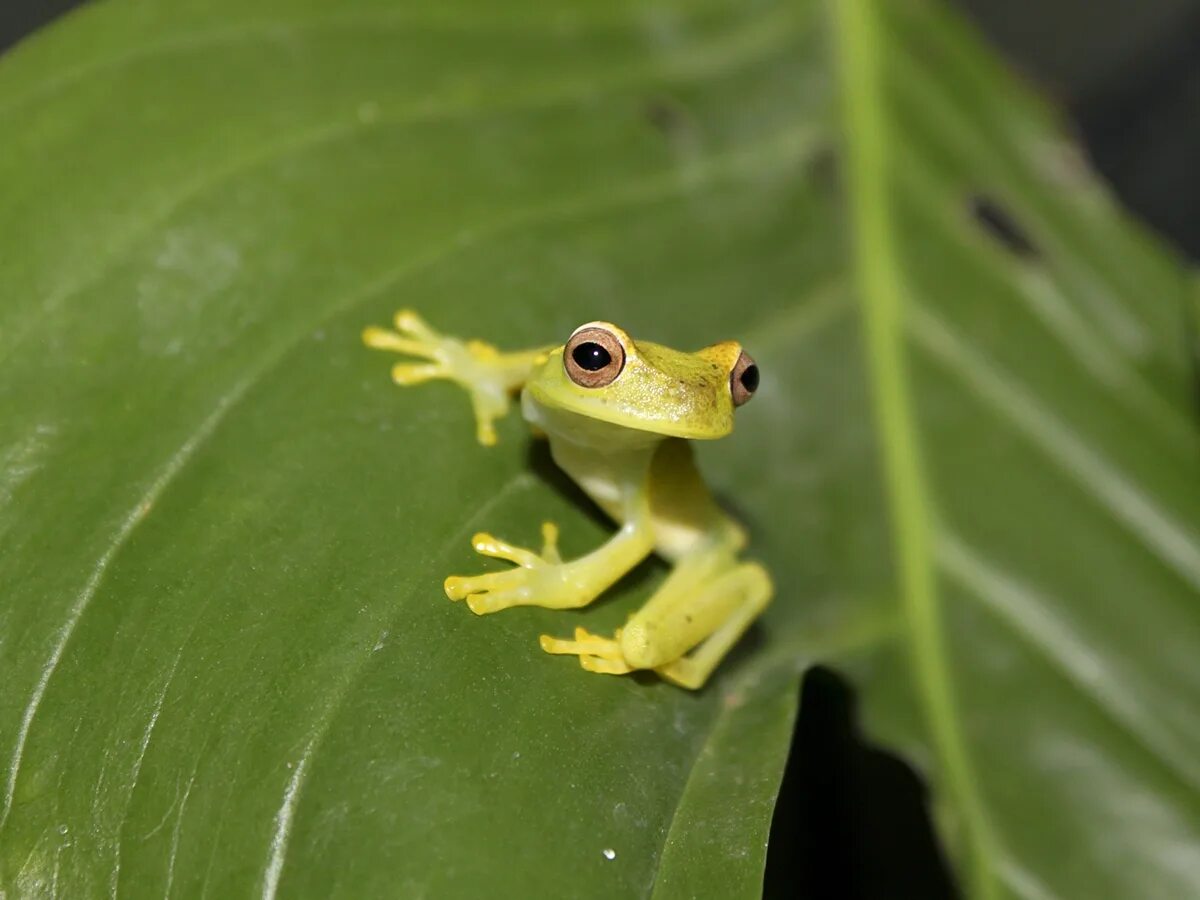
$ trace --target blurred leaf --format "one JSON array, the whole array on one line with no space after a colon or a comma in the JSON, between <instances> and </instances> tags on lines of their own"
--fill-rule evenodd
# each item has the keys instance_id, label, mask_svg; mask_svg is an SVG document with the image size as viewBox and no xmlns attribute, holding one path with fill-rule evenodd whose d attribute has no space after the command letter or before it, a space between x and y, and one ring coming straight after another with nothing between
<instances>
[{"instance_id":1,"label":"blurred leaf","mask_svg":"<svg viewBox=\"0 0 1200 900\"><path fill-rule=\"evenodd\" d=\"M111 0L91 6L0 61L0 585L1 884L14 895L183 894L678 896L757 893L770 813L791 730L798 673L813 660L829 661L860 686L870 734L902 749L930 780L962 880L975 896L1185 896L1200 886L1200 555L1196 431L1188 416L1182 272L1117 215L1048 119L955 22L925 3L769 3L508 5L352 3ZM541 344L598 315L682 348L738 336L762 363L764 383L731 439L701 448L706 473L755 531L752 546L779 581L777 602L709 689L694 695L648 680L594 677L537 649L538 632L614 627L654 589L663 567L648 564L609 599L580 614L521 609L480 620L440 596L441 578L476 566L467 538L480 527L531 542L543 517L561 522L567 552L585 552L608 534L510 416L495 450L475 446L465 398L444 383L397 391L357 333L401 305L418 307L442 328L516 347Z\"/></svg>"}]
</instances>

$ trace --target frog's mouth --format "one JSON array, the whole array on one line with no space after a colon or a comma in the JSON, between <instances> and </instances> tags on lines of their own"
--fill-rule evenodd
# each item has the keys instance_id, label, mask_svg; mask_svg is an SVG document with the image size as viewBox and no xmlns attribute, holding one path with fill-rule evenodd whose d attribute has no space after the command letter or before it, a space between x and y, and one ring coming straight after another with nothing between
<instances>
[{"instance_id":1,"label":"frog's mouth","mask_svg":"<svg viewBox=\"0 0 1200 900\"><path fill-rule=\"evenodd\" d=\"M535 382L529 382L523 392L523 413L526 419L548 434L594 447L598 450L627 448L649 444L667 438L710 440L726 436L732 429L732 412L711 408L698 409L694 406L674 410L668 405L666 415L646 416L645 411L655 405L639 395L617 399L612 395L589 395L581 392L563 396L549 393ZM705 428L696 424L697 420L713 423Z\"/></svg>"}]
</instances>

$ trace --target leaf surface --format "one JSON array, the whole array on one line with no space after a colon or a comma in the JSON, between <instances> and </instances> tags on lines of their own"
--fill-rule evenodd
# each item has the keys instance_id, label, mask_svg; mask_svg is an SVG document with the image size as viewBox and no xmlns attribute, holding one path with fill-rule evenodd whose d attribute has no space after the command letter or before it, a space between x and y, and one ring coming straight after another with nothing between
<instances>
[{"instance_id":1,"label":"leaf surface","mask_svg":"<svg viewBox=\"0 0 1200 900\"><path fill-rule=\"evenodd\" d=\"M0 60L0 585L0 885L14 894L276 895L754 896L802 670L816 660L848 673L862 694L868 734L900 748L927 777L963 884L975 896L1183 896L1200 886L1200 538L1200 493L1183 336L1186 275L1116 213L1050 120L957 22L926 3L576 4L430 4L110 0L90 6ZM478 568L467 540L481 527L527 544L544 518L561 523L566 553L587 552L609 532L510 416L495 449L477 447L465 398L447 383L399 391L357 335L401 306L417 307L442 329L517 348L551 342L597 316L682 349L736 336L761 362L764 384L730 439L700 448L705 474L753 530L751 549L776 575L778 598L708 690L693 695L650 680L593 677L537 649L537 634L612 629L653 591L664 569L652 562L588 611L515 610L479 620L440 595L444 575ZM977 213L997 208L1028 244L1000 241Z\"/></svg>"}]
</instances>

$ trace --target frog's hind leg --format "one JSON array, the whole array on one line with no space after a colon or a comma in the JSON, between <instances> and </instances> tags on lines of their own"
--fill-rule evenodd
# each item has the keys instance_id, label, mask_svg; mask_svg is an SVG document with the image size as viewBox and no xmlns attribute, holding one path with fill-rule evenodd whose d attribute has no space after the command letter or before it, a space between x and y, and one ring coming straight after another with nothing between
<instances>
[{"instance_id":1,"label":"frog's hind leg","mask_svg":"<svg viewBox=\"0 0 1200 900\"><path fill-rule=\"evenodd\" d=\"M655 669L660 676L682 687L696 689L701 688L712 672L768 604L773 592L773 586L765 569L757 563L743 563L723 578L710 590L723 592L731 611L725 621L688 655Z\"/></svg>"},{"instance_id":2,"label":"frog's hind leg","mask_svg":"<svg viewBox=\"0 0 1200 900\"><path fill-rule=\"evenodd\" d=\"M626 674L634 670L624 662L619 643L621 631L619 628L613 638L606 638L591 633L581 627L576 627L573 640L559 639L543 634L540 638L540 645L546 653L565 655L577 655L583 668L590 671L608 674Z\"/></svg>"},{"instance_id":3,"label":"frog's hind leg","mask_svg":"<svg viewBox=\"0 0 1200 900\"><path fill-rule=\"evenodd\" d=\"M556 638L544 634L539 638L542 649L551 654L579 656L582 667L588 670L610 674L624 674L634 670L624 662L620 641L622 630L618 629L611 639L592 634L581 628L576 628L573 640ZM716 569L728 563L714 553L696 553L682 559L671 571L654 596L686 593L692 590Z\"/></svg>"},{"instance_id":4,"label":"frog's hind leg","mask_svg":"<svg viewBox=\"0 0 1200 900\"><path fill-rule=\"evenodd\" d=\"M773 591L767 572L758 563L738 563L731 550L710 547L682 559L652 599L609 639L576 628L574 640L541 636L541 647L549 653L577 655L584 670L607 674L624 674L640 669L653 669L666 679L686 688L698 689L767 604Z\"/></svg>"},{"instance_id":5,"label":"frog's hind leg","mask_svg":"<svg viewBox=\"0 0 1200 900\"><path fill-rule=\"evenodd\" d=\"M620 634L621 657L630 668L653 669L664 678L685 688L698 689L769 602L773 589L767 571L757 562L734 563L703 584L666 585L627 624Z\"/></svg>"}]
</instances>

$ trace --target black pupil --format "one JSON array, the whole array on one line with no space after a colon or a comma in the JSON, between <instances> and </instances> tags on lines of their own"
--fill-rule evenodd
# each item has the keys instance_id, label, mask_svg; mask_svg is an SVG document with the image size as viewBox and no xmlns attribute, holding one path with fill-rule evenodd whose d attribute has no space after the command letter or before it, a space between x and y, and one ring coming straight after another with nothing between
<instances>
[{"instance_id":1,"label":"black pupil","mask_svg":"<svg viewBox=\"0 0 1200 900\"><path fill-rule=\"evenodd\" d=\"M740 380L742 385L749 393L754 393L759 385L760 374L757 365L750 365L742 372Z\"/></svg>"},{"instance_id":2,"label":"black pupil","mask_svg":"<svg viewBox=\"0 0 1200 900\"><path fill-rule=\"evenodd\" d=\"M572 352L572 356L577 365L581 368L588 371L598 371L609 365L613 359L610 354L602 345L592 342L585 342L578 345Z\"/></svg>"}]
</instances>

